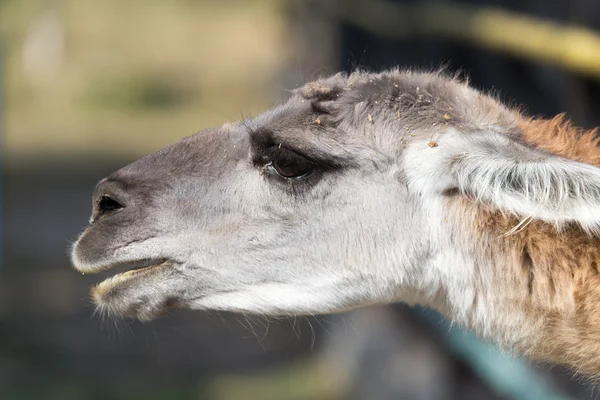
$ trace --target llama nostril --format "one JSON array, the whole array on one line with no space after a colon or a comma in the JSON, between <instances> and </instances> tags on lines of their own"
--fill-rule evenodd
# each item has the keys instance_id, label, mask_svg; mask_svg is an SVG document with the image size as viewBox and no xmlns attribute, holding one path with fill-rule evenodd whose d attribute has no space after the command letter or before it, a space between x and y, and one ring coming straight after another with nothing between
<instances>
[{"instance_id":1,"label":"llama nostril","mask_svg":"<svg viewBox=\"0 0 600 400\"><path fill-rule=\"evenodd\" d=\"M101 217L114 212L122 210L125 206L119 202L109 195L104 194L100 196L95 208L96 208L95 213L93 220L97 220Z\"/></svg>"}]
</instances>

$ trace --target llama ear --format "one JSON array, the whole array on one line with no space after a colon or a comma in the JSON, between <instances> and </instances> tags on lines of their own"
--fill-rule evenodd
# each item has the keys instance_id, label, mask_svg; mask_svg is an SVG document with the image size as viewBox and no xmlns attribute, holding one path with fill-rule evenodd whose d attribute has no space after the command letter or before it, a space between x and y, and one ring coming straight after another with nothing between
<instances>
[{"instance_id":1,"label":"llama ear","mask_svg":"<svg viewBox=\"0 0 600 400\"><path fill-rule=\"evenodd\" d=\"M466 134L451 132L439 139L436 146L421 146L420 157L415 154L417 149L413 147L409 153L407 169L412 182L417 183L425 191L433 190L439 193L458 192L501 211L513 214L523 218L539 219L559 226L568 222L576 222L589 231L600 231L600 168L568 159L527 146L508 136L496 133ZM414 175L421 173L421 178Z\"/></svg>"}]
</instances>

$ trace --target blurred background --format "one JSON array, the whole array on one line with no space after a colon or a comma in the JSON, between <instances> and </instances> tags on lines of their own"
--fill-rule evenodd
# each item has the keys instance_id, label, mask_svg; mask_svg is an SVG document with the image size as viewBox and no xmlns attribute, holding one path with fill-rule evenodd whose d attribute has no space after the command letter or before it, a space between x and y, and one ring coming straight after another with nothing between
<instances>
[{"instance_id":1,"label":"blurred background","mask_svg":"<svg viewBox=\"0 0 600 400\"><path fill-rule=\"evenodd\" d=\"M492 91L509 104L522 105L529 113L551 116L563 111L584 128L600 124L600 2L589 0L473 0L467 1L309 0L173 0L0 0L0 93L2 260L0 267L0 399L443 399L595 399L598 393L571 372L514 359L444 321L432 311L398 306L365 309L340 315L277 321L227 314L177 312L173 317L147 324L129 321L114 326L94 318L87 290L98 278L78 275L69 265L66 249L87 221L91 208L90 194L97 180L121 166L196 131L260 113L287 96L287 90L315 77L357 68L381 69L396 66L432 69L442 66L466 73L477 88Z\"/></svg>"}]
</instances>

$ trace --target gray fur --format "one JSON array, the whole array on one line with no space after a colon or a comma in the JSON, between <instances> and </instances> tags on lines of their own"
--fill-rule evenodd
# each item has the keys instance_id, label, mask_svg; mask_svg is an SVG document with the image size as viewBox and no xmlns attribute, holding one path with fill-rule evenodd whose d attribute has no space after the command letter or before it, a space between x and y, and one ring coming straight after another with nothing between
<instances>
[{"instance_id":1,"label":"gray fur","mask_svg":"<svg viewBox=\"0 0 600 400\"><path fill-rule=\"evenodd\" d=\"M97 219L82 235L73 248L72 257L75 268L87 273L121 264L161 264L152 271L133 277L120 275L100 285L95 292L96 304L112 313L146 319L154 318L169 307L229 310L268 314L297 314L333 312L369 304L399 301L428 304L444 310L469 301L451 298L465 296L473 282L468 267L456 274L443 263L454 263L472 256L447 247L447 241L438 230L445 216L436 214L427 206L428 196L443 198L457 189L450 172L440 172L439 182L446 182L435 194L418 189L415 180L421 179L407 172L407 159L417 163L426 155L417 151L406 157L412 147L427 149L427 143L438 141L446 132L503 134L508 138L518 138L516 114L462 82L439 73L396 72L340 74L310 83L294 92L287 102L255 118L198 133L123 168L98 185L95 194L95 208L100 195L110 195L125 207ZM313 162L317 170L306 178L286 180L273 174L261 152L275 145L296 151Z\"/></svg>"}]
</instances>

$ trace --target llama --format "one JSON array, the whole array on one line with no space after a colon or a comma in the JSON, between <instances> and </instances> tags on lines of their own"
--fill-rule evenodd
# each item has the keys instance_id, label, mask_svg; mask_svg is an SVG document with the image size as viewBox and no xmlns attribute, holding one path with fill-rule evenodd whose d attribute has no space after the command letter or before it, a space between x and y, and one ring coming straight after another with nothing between
<instances>
[{"instance_id":1,"label":"llama","mask_svg":"<svg viewBox=\"0 0 600 400\"><path fill-rule=\"evenodd\" d=\"M532 119L446 74L393 70L389 72L340 74L312 82L294 91L288 101L254 118L197 133L127 166L99 182L94 192L91 223L72 247L72 262L78 271L89 274L117 266L127 269L92 288L92 296L99 309L112 314L150 320L173 308L234 311L266 315L295 315L338 312L368 305L401 302L426 305L502 346L533 358L567 365L593 376L600 375L600 259L600 151L596 132L576 129L562 116L550 120Z\"/></svg>"}]
</instances>

